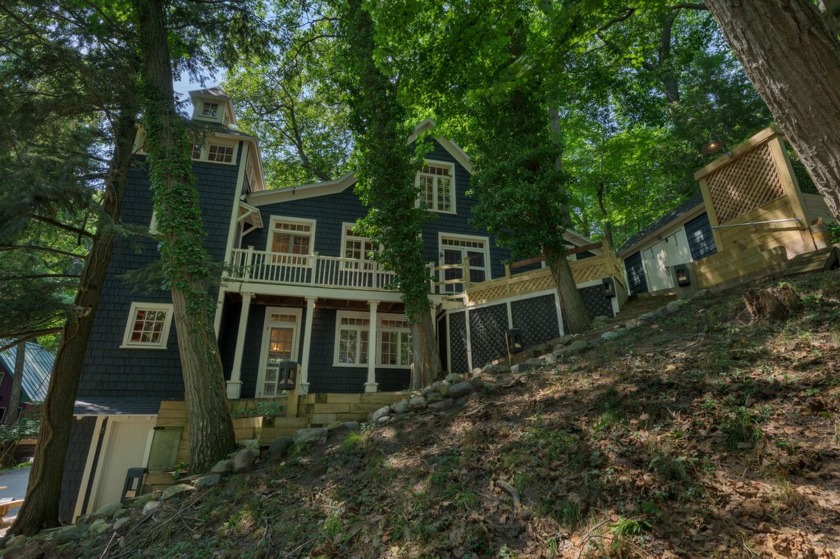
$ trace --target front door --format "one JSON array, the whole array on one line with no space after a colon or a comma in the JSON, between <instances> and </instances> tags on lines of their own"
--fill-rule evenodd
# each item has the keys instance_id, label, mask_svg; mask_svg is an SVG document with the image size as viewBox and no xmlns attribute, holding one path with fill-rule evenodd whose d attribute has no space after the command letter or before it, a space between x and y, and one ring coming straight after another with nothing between
<instances>
[{"instance_id":1,"label":"front door","mask_svg":"<svg viewBox=\"0 0 840 559\"><path fill-rule=\"evenodd\" d=\"M276 397L283 391L279 389L279 372L280 364L285 361L298 361L298 336L300 320L300 309L276 308L268 308L266 312L266 326L264 332L263 354L260 378L257 393L257 397Z\"/></svg>"}]
</instances>

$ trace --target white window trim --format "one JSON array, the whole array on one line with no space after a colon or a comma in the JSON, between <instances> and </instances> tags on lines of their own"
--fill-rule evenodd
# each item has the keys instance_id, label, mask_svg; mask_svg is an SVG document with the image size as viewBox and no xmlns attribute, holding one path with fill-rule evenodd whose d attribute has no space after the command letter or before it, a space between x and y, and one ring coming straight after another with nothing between
<instances>
[{"instance_id":1,"label":"white window trim","mask_svg":"<svg viewBox=\"0 0 840 559\"><path fill-rule=\"evenodd\" d=\"M428 207L425 210L443 214L457 214L456 199L457 201L457 184L455 174L455 167L454 163L443 161L426 159L424 165L431 165L435 166L446 167L450 169L451 184L450 205L450 210L446 211ZM421 201L425 202L425 193L422 189L420 183L420 177L421 173L419 170L415 179L415 185L419 192L417 204L420 207ZM434 196L437 197L437 190L435 190Z\"/></svg>"},{"instance_id":2,"label":"white window trim","mask_svg":"<svg viewBox=\"0 0 840 559\"><path fill-rule=\"evenodd\" d=\"M192 158L192 146L191 149L191 157L193 161L200 161L206 163L232 166L236 166L237 162L239 147L239 142L220 139L215 137L211 140L205 140L200 149L200 156L198 159ZM211 143L215 145L233 148L233 152L231 162L214 161L210 161L209 158L210 147Z\"/></svg>"},{"instance_id":3,"label":"white window trim","mask_svg":"<svg viewBox=\"0 0 840 559\"><path fill-rule=\"evenodd\" d=\"M123 341L119 348L128 349L158 349L163 350L167 349L167 345L174 312L172 304L160 303L153 303L133 302L131 305L124 333ZM161 339L159 343L149 343L131 342L131 337L138 310L161 310L166 312L165 320L161 334Z\"/></svg>"},{"instance_id":4,"label":"white window trim","mask_svg":"<svg viewBox=\"0 0 840 559\"><path fill-rule=\"evenodd\" d=\"M305 224L310 226L310 248L308 256L312 257L316 255L315 251L316 229L316 220L303 218L279 216L274 215L270 219L265 251L270 254L292 254L290 253L274 253L272 250L273 238L275 230L275 223L282 222L297 224ZM301 266L302 267L311 267L311 265ZM292 266L292 264L282 264L288 266Z\"/></svg>"},{"instance_id":5,"label":"white window trim","mask_svg":"<svg viewBox=\"0 0 840 559\"><path fill-rule=\"evenodd\" d=\"M339 351L340 333L342 329L341 319L347 317L366 319L370 319L370 312L346 311L337 310L336 315L336 323L334 337L334 347L333 366L347 368L367 368L370 363L339 363ZM382 346L380 337L375 342L370 337L370 328L361 326L346 326L345 329L353 329L359 331L367 331L369 335L368 346L368 356L370 360L371 346L375 346L375 368L408 369L409 365L387 365L382 363ZM401 314L383 313L376 313L377 325L377 336L381 337L383 331L410 331L409 327L404 328L382 327L382 320L397 320L407 322L407 317Z\"/></svg>"},{"instance_id":6,"label":"white window trim","mask_svg":"<svg viewBox=\"0 0 840 559\"><path fill-rule=\"evenodd\" d=\"M485 281L493 280L492 273L492 267L490 257L490 246L489 237L472 235L450 233L444 232L438 232L438 252L439 258L438 263L439 267L444 265L444 246L442 242L444 238L455 240L476 241L481 241L484 245L484 253L485 263L484 267L485 273Z\"/></svg>"},{"instance_id":7,"label":"white window trim","mask_svg":"<svg viewBox=\"0 0 840 559\"><path fill-rule=\"evenodd\" d=\"M368 257L367 258L367 253L363 253L363 259L357 259L353 258L353 263L358 262L365 264L356 268L350 265L350 262L342 261L341 270L362 271L370 271L373 267L374 260ZM355 223L349 222L342 222L341 249L341 258L350 259L346 252L346 242L348 237L347 232L348 227L351 228L355 227ZM349 237L356 239L362 239L372 247L372 242L370 238L357 235L352 235Z\"/></svg>"},{"instance_id":8,"label":"white window trim","mask_svg":"<svg viewBox=\"0 0 840 559\"><path fill-rule=\"evenodd\" d=\"M264 390L265 374L268 358L268 341L269 343L268 332L272 326L294 325L293 348L291 360L299 362L299 350L301 331L301 323L302 309L289 307L266 307L263 331L261 352L260 357L256 391L257 397L265 397ZM272 321L270 316L274 313L290 315L294 315L296 320L294 323L283 321ZM300 383L300 378L295 380Z\"/></svg>"},{"instance_id":9,"label":"white window trim","mask_svg":"<svg viewBox=\"0 0 840 559\"><path fill-rule=\"evenodd\" d=\"M354 368L368 368L368 362L362 363L341 363L339 359L340 333L342 329L352 329L358 331L367 331L369 335L370 327L356 326L357 325L342 327L341 322L342 318L354 318L370 320L370 313L363 312L345 311L338 310L336 313L336 323L334 335L334 345L333 366L337 367ZM370 359L370 349L371 341L369 336L368 342L368 359ZM380 317L377 314L377 319Z\"/></svg>"}]
</instances>

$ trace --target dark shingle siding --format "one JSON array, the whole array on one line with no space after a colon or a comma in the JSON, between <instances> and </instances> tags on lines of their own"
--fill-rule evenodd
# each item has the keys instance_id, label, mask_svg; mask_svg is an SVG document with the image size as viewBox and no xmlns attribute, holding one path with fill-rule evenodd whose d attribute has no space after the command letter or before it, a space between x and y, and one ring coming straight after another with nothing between
<instances>
[{"instance_id":1,"label":"dark shingle siding","mask_svg":"<svg viewBox=\"0 0 840 559\"><path fill-rule=\"evenodd\" d=\"M59 517L62 522L67 524L71 523L81 484L89 448L93 438L96 421L95 417L85 417L73 421L70 433L70 440L66 456L62 481L59 508Z\"/></svg>"},{"instance_id":2,"label":"dark shingle siding","mask_svg":"<svg viewBox=\"0 0 840 559\"><path fill-rule=\"evenodd\" d=\"M116 242L103 288L103 293L91 333L78 392L79 396L152 396L162 398L183 398L183 389L175 326L173 322L165 350L151 349L120 349L127 323L132 302L167 303L171 301L168 290L159 288L150 293L142 292L122 278L128 272L146 267L157 261L157 246L152 239L140 237L119 238ZM208 233L204 243L213 261L222 262L226 246L239 166L195 162L194 167L205 229ZM152 214L151 189L142 156L130 171L123 206L122 219L124 223L144 228L150 225ZM216 297L218 287L211 287L211 297ZM240 145L239 156L243 153Z\"/></svg>"}]
</instances>

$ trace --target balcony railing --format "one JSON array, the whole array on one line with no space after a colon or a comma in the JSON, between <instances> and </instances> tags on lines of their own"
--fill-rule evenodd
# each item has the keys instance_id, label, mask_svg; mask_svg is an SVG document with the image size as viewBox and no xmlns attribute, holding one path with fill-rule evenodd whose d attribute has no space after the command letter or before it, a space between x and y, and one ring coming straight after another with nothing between
<instances>
[{"instance_id":1,"label":"balcony railing","mask_svg":"<svg viewBox=\"0 0 840 559\"><path fill-rule=\"evenodd\" d=\"M248 249L233 249L226 274L228 280L277 284L324 287L336 287L367 290L385 290L396 281L395 273L385 270L376 262L329 256L284 254Z\"/></svg>"}]
</instances>

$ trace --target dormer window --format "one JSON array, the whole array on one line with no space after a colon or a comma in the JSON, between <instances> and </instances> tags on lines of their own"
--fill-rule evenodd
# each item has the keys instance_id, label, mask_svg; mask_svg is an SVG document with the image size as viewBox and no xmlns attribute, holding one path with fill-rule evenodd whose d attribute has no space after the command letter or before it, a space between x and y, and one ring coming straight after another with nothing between
<instances>
[{"instance_id":1,"label":"dormer window","mask_svg":"<svg viewBox=\"0 0 840 559\"><path fill-rule=\"evenodd\" d=\"M219 104L217 103L204 102L202 109L202 114L201 112L202 117L213 118L217 118L219 108Z\"/></svg>"},{"instance_id":2,"label":"dormer window","mask_svg":"<svg viewBox=\"0 0 840 559\"><path fill-rule=\"evenodd\" d=\"M208 161L216 162L229 163L233 161L234 148L231 146L226 146L215 144L209 144Z\"/></svg>"}]
</instances>

